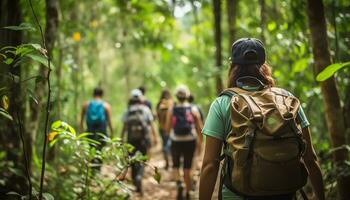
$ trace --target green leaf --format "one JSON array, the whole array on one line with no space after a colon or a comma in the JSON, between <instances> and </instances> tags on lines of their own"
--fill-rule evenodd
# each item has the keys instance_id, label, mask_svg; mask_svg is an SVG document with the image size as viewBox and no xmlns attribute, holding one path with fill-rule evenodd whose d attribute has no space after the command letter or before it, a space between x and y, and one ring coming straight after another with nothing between
<instances>
[{"instance_id":1,"label":"green leaf","mask_svg":"<svg viewBox=\"0 0 350 200\"><path fill-rule=\"evenodd\" d=\"M43 198L44 196L45 200L54 200L54 198L51 194L47 193L43 193Z\"/></svg>"},{"instance_id":2,"label":"green leaf","mask_svg":"<svg viewBox=\"0 0 350 200\"><path fill-rule=\"evenodd\" d=\"M20 55L23 56L33 51L33 49L29 47L23 46L21 46L17 48L16 51L16 55Z\"/></svg>"},{"instance_id":3,"label":"green leaf","mask_svg":"<svg viewBox=\"0 0 350 200\"><path fill-rule=\"evenodd\" d=\"M8 110L10 106L10 100L7 95L3 95L1 99L1 106L6 110Z\"/></svg>"},{"instance_id":4,"label":"green leaf","mask_svg":"<svg viewBox=\"0 0 350 200\"><path fill-rule=\"evenodd\" d=\"M12 191L5 194L10 195L23 196L19 194L19 193Z\"/></svg>"},{"instance_id":5,"label":"green leaf","mask_svg":"<svg viewBox=\"0 0 350 200\"><path fill-rule=\"evenodd\" d=\"M92 135L92 133L85 132L80 134L78 134L80 135L75 138L78 139L83 138L87 136Z\"/></svg>"},{"instance_id":6,"label":"green leaf","mask_svg":"<svg viewBox=\"0 0 350 200\"><path fill-rule=\"evenodd\" d=\"M40 63L46 67L48 67L48 59L44 56L40 54L39 55L37 54L30 54L32 53L26 55L26 56ZM55 68L53 64L51 63L53 62L50 62L50 66L51 68Z\"/></svg>"},{"instance_id":7,"label":"green leaf","mask_svg":"<svg viewBox=\"0 0 350 200\"><path fill-rule=\"evenodd\" d=\"M60 126L61 128L62 121L60 120L56 120L58 121L53 122L51 126L52 127L50 128L54 130L59 128Z\"/></svg>"},{"instance_id":8,"label":"green leaf","mask_svg":"<svg viewBox=\"0 0 350 200\"><path fill-rule=\"evenodd\" d=\"M6 63L5 64L9 65L15 60L12 58L8 58L2 62Z\"/></svg>"},{"instance_id":9,"label":"green leaf","mask_svg":"<svg viewBox=\"0 0 350 200\"><path fill-rule=\"evenodd\" d=\"M317 75L316 80L322 82L320 81L324 81L331 77L336 72L343 68L343 67L350 66L350 62L347 62L343 63L335 63L328 66Z\"/></svg>"},{"instance_id":10,"label":"green leaf","mask_svg":"<svg viewBox=\"0 0 350 200\"><path fill-rule=\"evenodd\" d=\"M18 31L28 30L29 31L35 31L35 28L31 25L33 24L27 23L22 23L18 26L9 26L3 27L6 29Z\"/></svg>"},{"instance_id":11,"label":"green leaf","mask_svg":"<svg viewBox=\"0 0 350 200\"><path fill-rule=\"evenodd\" d=\"M29 89L27 89L28 97L29 95L30 99L32 99L36 105L38 105L38 101L36 97L35 97L33 92Z\"/></svg>"},{"instance_id":12,"label":"green leaf","mask_svg":"<svg viewBox=\"0 0 350 200\"><path fill-rule=\"evenodd\" d=\"M124 146L130 154L132 152L135 150L135 147L132 145L128 143L124 143Z\"/></svg>"},{"instance_id":13,"label":"green leaf","mask_svg":"<svg viewBox=\"0 0 350 200\"><path fill-rule=\"evenodd\" d=\"M41 50L42 48L40 44L34 43L27 43L29 44L25 44L25 46L29 46L37 50Z\"/></svg>"},{"instance_id":14,"label":"green leaf","mask_svg":"<svg viewBox=\"0 0 350 200\"><path fill-rule=\"evenodd\" d=\"M8 57L4 54L0 53L0 57L1 56L5 59Z\"/></svg>"},{"instance_id":15,"label":"green leaf","mask_svg":"<svg viewBox=\"0 0 350 200\"><path fill-rule=\"evenodd\" d=\"M67 124L66 125L66 126L70 132L71 133L75 136L76 136L76 132L74 128L71 126Z\"/></svg>"},{"instance_id":16,"label":"green leaf","mask_svg":"<svg viewBox=\"0 0 350 200\"><path fill-rule=\"evenodd\" d=\"M0 108L0 115L1 115L6 118L12 121L13 120L12 116L5 110L6 109Z\"/></svg>"},{"instance_id":17,"label":"green leaf","mask_svg":"<svg viewBox=\"0 0 350 200\"><path fill-rule=\"evenodd\" d=\"M153 177L154 177L154 179L158 182L156 183L160 184L161 178L161 174L159 172L157 167L154 168L154 173L155 173Z\"/></svg>"},{"instance_id":18,"label":"green leaf","mask_svg":"<svg viewBox=\"0 0 350 200\"><path fill-rule=\"evenodd\" d=\"M10 49L15 50L17 49L17 47L11 46L10 46L4 46L6 47L2 47L0 50L1 51L8 50L12 50Z\"/></svg>"},{"instance_id":19,"label":"green leaf","mask_svg":"<svg viewBox=\"0 0 350 200\"><path fill-rule=\"evenodd\" d=\"M95 144L100 145L101 143L95 140L88 138L82 138L83 141L86 141L90 144Z\"/></svg>"},{"instance_id":20,"label":"green leaf","mask_svg":"<svg viewBox=\"0 0 350 200\"><path fill-rule=\"evenodd\" d=\"M53 140L49 143L49 147L53 147L58 141L60 139L57 138Z\"/></svg>"}]
</instances>

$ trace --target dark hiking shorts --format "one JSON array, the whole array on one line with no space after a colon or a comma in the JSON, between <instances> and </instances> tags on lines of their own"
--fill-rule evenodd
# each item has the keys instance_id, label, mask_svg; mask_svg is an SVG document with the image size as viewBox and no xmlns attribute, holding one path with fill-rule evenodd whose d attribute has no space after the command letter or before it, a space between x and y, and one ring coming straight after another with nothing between
<instances>
[{"instance_id":1,"label":"dark hiking shorts","mask_svg":"<svg viewBox=\"0 0 350 200\"><path fill-rule=\"evenodd\" d=\"M92 134L88 136L88 138L97 141L101 144L96 146L97 150L101 150L104 146L105 145L105 141L103 141L103 137L97 134L100 133L106 136L107 132L107 124L105 123L99 123L95 124L87 124L88 130L87 128L87 132L92 133Z\"/></svg>"},{"instance_id":2,"label":"dark hiking shorts","mask_svg":"<svg viewBox=\"0 0 350 200\"><path fill-rule=\"evenodd\" d=\"M180 163L182 157L183 159L183 168L186 169L190 169L192 166L192 162L196 146L196 140L191 140L193 141L171 141L171 152L173 163L173 168L178 168L180 167Z\"/></svg>"}]
</instances>

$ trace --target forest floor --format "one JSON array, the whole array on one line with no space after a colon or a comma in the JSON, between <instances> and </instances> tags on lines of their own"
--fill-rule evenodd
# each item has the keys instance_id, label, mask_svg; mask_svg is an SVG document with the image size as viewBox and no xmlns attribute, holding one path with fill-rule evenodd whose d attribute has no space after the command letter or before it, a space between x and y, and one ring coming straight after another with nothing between
<instances>
[{"instance_id":1,"label":"forest floor","mask_svg":"<svg viewBox=\"0 0 350 200\"><path fill-rule=\"evenodd\" d=\"M143 182L143 194L142 198L138 193L133 193L130 199L133 200L165 200L163 199L171 200L176 199L176 182L172 180L172 171L170 167L167 171L165 168L165 163L161 149L161 145L158 145L151 150L151 158L149 161L150 164L158 168L161 174L161 180L159 185L153 177L155 171L149 167L146 167L145 170ZM191 192L192 199L198 199L198 188L200 169L199 163L202 163L198 160L194 162L199 166L193 171L192 176L196 184L195 186L195 190Z\"/></svg>"}]
</instances>

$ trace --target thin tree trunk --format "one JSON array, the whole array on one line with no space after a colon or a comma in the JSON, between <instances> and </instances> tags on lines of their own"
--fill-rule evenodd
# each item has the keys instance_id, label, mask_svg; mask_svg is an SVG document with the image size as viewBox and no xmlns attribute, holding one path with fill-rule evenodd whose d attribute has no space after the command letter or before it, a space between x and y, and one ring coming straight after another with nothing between
<instances>
[{"instance_id":1,"label":"thin tree trunk","mask_svg":"<svg viewBox=\"0 0 350 200\"><path fill-rule=\"evenodd\" d=\"M214 21L215 39L215 43L216 51L215 49L216 58L216 62L217 72L215 78L216 76L216 91L218 95L223 89L223 85L221 76L222 62L222 57L221 38L221 5L220 0L213 0L213 5Z\"/></svg>"},{"instance_id":2,"label":"thin tree trunk","mask_svg":"<svg viewBox=\"0 0 350 200\"><path fill-rule=\"evenodd\" d=\"M261 40L264 44L265 42L265 34L264 36L266 25L266 5L265 0L259 0L260 8L260 16L261 20L260 22L261 34L260 38L261 36Z\"/></svg>"},{"instance_id":3,"label":"thin tree trunk","mask_svg":"<svg viewBox=\"0 0 350 200\"><path fill-rule=\"evenodd\" d=\"M46 43L47 53L52 59L52 52L57 35L58 21L58 0L46 0L46 18L45 39ZM38 131L40 122L40 114L43 109L44 104L43 97L44 99L46 85L44 81L40 81L35 86L34 93L38 101L37 102L31 101L30 106L31 113L27 130L34 141L34 139L38 137L36 135ZM48 68L42 65L41 65L39 69L39 75L43 77L47 77Z\"/></svg>"},{"instance_id":4,"label":"thin tree trunk","mask_svg":"<svg viewBox=\"0 0 350 200\"><path fill-rule=\"evenodd\" d=\"M74 47L73 58L75 63L72 67L73 72L72 76L72 80L74 81L73 91L74 89L73 102L74 108L72 116L71 116L74 127L79 120L79 116L80 110L79 102L81 94L79 90L81 89L79 84L81 84L81 71L80 51L80 47L79 40L75 42ZM72 9L70 20L75 22L78 23L80 19L79 15L80 11L78 4L79 3L75 3L74 7Z\"/></svg>"},{"instance_id":5,"label":"thin tree trunk","mask_svg":"<svg viewBox=\"0 0 350 200\"><path fill-rule=\"evenodd\" d=\"M315 65L314 71L316 75L326 67L331 64L331 57L329 49L329 45L327 39L327 32L324 12L324 8L322 0L308 0L308 15L311 34L311 40ZM331 78L321 83L321 89L324 101L325 110L327 125L331 141L333 147L339 147L346 144L345 135L345 124L339 96L336 86L335 78L331 76ZM338 199L343 200L350 198L350 176L342 176L338 175L337 182L339 195ZM342 149L334 152L333 155L334 161L337 166L343 166L348 157L346 149Z\"/></svg>"},{"instance_id":6,"label":"thin tree trunk","mask_svg":"<svg viewBox=\"0 0 350 200\"><path fill-rule=\"evenodd\" d=\"M175 12L176 4L176 0L173 0L171 1L172 3L171 7L172 11L171 9L172 12L172 16L175 17Z\"/></svg>"},{"instance_id":7,"label":"thin tree trunk","mask_svg":"<svg viewBox=\"0 0 350 200\"><path fill-rule=\"evenodd\" d=\"M226 0L227 6L227 13L229 36L229 41L228 48L229 46L229 51L231 51L231 47L236 38L236 22L237 14L238 0Z\"/></svg>"},{"instance_id":8,"label":"thin tree trunk","mask_svg":"<svg viewBox=\"0 0 350 200\"><path fill-rule=\"evenodd\" d=\"M61 41L61 37L60 37L58 46L59 50L58 55L58 62L55 72L56 70L57 84L57 94L56 99L57 119L61 119L62 115L61 95L62 85L62 71L63 53L63 47Z\"/></svg>"}]
</instances>

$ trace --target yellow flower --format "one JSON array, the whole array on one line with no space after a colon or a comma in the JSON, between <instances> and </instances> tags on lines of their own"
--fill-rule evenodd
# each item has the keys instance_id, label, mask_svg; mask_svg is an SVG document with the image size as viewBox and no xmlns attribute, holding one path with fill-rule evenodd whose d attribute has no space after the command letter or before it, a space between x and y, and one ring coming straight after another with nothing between
<instances>
[{"instance_id":1,"label":"yellow flower","mask_svg":"<svg viewBox=\"0 0 350 200\"><path fill-rule=\"evenodd\" d=\"M53 140L58 133L59 132L51 132L48 136L48 140L51 141Z\"/></svg>"},{"instance_id":2,"label":"yellow flower","mask_svg":"<svg viewBox=\"0 0 350 200\"><path fill-rule=\"evenodd\" d=\"M74 32L73 35L73 39L75 42L79 42L81 39L81 37L80 32Z\"/></svg>"}]
</instances>

